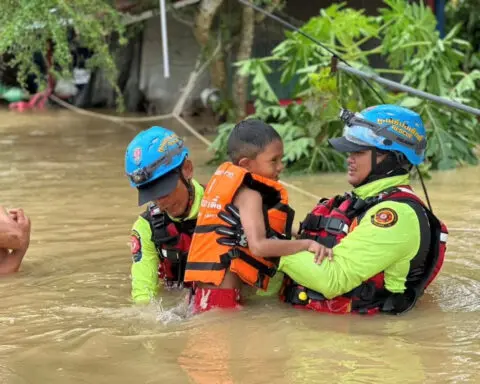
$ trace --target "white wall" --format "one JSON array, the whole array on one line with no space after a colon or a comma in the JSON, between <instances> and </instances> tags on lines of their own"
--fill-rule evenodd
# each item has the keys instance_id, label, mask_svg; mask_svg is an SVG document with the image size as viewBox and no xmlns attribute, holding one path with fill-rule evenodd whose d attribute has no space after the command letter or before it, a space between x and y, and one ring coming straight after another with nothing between
<instances>
[{"instance_id":1,"label":"white wall","mask_svg":"<svg viewBox=\"0 0 480 384\"><path fill-rule=\"evenodd\" d=\"M163 67L162 40L160 26L160 18L156 16L147 20L145 26L142 54L142 63L140 81L140 88L145 94L149 101L156 101L157 108L156 112L161 113L170 112L178 99L181 89L186 83L190 73L194 68L200 48L194 37L192 28L177 21L171 17L167 17L169 58L170 64L170 78L164 78ZM207 70L199 80L193 92L189 101L199 97L200 92L210 84L209 72Z\"/></svg>"}]
</instances>

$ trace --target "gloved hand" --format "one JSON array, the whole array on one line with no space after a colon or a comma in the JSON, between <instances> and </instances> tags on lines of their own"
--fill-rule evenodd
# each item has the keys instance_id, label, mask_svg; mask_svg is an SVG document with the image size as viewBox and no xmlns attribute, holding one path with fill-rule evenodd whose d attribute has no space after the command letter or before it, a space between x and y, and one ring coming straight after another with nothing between
<instances>
[{"instance_id":1,"label":"gloved hand","mask_svg":"<svg viewBox=\"0 0 480 384\"><path fill-rule=\"evenodd\" d=\"M220 211L218 216L221 220L227 224L227 225L218 226L215 230L216 233L224 236L217 239L217 243L224 245L234 247L232 246L248 247L248 243L241 224L239 212L237 208L231 204L227 204L224 211Z\"/></svg>"}]
</instances>

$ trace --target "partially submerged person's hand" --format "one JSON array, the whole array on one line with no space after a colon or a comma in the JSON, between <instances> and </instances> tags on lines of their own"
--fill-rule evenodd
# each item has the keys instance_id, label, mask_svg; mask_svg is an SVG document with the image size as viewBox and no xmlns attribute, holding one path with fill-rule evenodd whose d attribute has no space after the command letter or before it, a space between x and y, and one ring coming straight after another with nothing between
<instances>
[{"instance_id":1,"label":"partially submerged person's hand","mask_svg":"<svg viewBox=\"0 0 480 384\"><path fill-rule=\"evenodd\" d=\"M317 264L321 264L324 259L328 258L329 262L333 260L333 250L330 248L328 248L321 244L313 240L309 247L307 251L314 253L314 262Z\"/></svg>"},{"instance_id":2,"label":"partially submerged person's hand","mask_svg":"<svg viewBox=\"0 0 480 384\"><path fill-rule=\"evenodd\" d=\"M11 219L11 215L10 213L5 207L1 206L0 207L0 220L5 221L9 221L10 217Z\"/></svg>"},{"instance_id":3,"label":"partially submerged person's hand","mask_svg":"<svg viewBox=\"0 0 480 384\"><path fill-rule=\"evenodd\" d=\"M11 223L12 221L17 222L18 211L22 211L23 214L23 210L19 208L9 209L4 208L6 207L0 206L0 220L4 222L9 222Z\"/></svg>"},{"instance_id":4,"label":"partially submerged person's hand","mask_svg":"<svg viewBox=\"0 0 480 384\"><path fill-rule=\"evenodd\" d=\"M31 224L30 220L24 213L23 209L19 208L15 208L8 211L9 216L16 222L21 232L22 249L27 249L29 245L30 238Z\"/></svg>"},{"instance_id":5,"label":"partially submerged person's hand","mask_svg":"<svg viewBox=\"0 0 480 384\"><path fill-rule=\"evenodd\" d=\"M17 222L17 211L19 210L15 209L12 209L14 210L8 210L8 214L10 218L16 222Z\"/></svg>"}]
</instances>

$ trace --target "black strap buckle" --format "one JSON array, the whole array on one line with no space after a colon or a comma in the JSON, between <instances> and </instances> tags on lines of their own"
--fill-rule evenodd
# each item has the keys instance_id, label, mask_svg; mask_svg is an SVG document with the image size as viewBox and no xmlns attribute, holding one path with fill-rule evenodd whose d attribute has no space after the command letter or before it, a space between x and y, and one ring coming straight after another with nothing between
<instances>
[{"instance_id":1,"label":"black strap buckle","mask_svg":"<svg viewBox=\"0 0 480 384\"><path fill-rule=\"evenodd\" d=\"M248 264L257 269L260 275L265 275L271 278L276 274L277 270L276 266L269 267L237 248L231 248L224 256L224 260L221 262L228 262L234 259L239 258Z\"/></svg>"},{"instance_id":2,"label":"black strap buckle","mask_svg":"<svg viewBox=\"0 0 480 384\"><path fill-rule=\"evenodd\" d=\"M329 233L337 235L343 233L344 233L344 227L346 224L344 220L337 218L333 217L329 217L326 222L325 225L325 231Z\"/></svg>"},{"instance_id":3,"label":"black strap buckle","mask_svg":"<svg viewBox=\"0 0 480 384\"><path fill-rule=\"evenodd\" d=\"M162 248L161 251L163 257L173 262L176 262L181 261L186 259L186 253L175 249Z\"/></svg>"}]
</instances>

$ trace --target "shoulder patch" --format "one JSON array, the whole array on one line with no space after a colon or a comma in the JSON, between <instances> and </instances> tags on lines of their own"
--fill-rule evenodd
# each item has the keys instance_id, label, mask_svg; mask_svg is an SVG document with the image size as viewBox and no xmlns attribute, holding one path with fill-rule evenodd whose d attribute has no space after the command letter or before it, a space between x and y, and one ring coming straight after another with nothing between
<instances>
[{"instance_id":1,"label":"shoulder patch","mask_svg":"<svg viewBox=\"0 0 480 384\"><path fill-rule=\"evenodd\" d=\"M142 256L141 242L141 238L139 234L136 230L132 230L130 240L130 246L132 257L134 262L138 262L141 260Z\"/></svg>"},{"instance_id":2,"label":"shoulder patch","mask_svg":"<svg viewBox=\"0 0 480 384\"><path fill-rule=\"evenodd\" d=\"M389 208L380 208L375 214L371 216L371 220L372 224L376 226L385 228L394 226L398 220L398 216L397 214L393 209Z\"/></svg>"}]
</instances>

